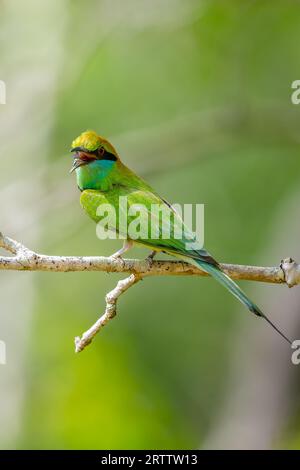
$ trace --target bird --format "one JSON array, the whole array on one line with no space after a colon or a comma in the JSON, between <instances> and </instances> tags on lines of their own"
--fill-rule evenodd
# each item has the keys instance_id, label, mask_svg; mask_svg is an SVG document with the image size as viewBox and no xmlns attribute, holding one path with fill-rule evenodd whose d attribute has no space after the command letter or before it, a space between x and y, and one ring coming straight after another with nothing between
<instances>
[{"instance_id":1,"label":"bird","mask_svg":"<svg viewBox=\"0 0 300 470\"><path fill-rule=\"evenodd\" d=\"M166 253L187 262L210 275L230 292L253 314L266 320L278 334L292 346L292 341L282 332L223 270L219 262L204 248L187 248L187 241L192 241L195 234L184 225L184 235L180 238L172 236L168 237L161 237L164 227L160 217L153 218L151 211L152 205L159 205L171 214L170 221L171 228L184 224L179 213L145 181L122 162L116 149L109 141L92 130L87 130L74 139L70 149L74 159L70 172L76 172L77 185L81 193L80 200L81 205L91 219L98 223L102 220L97 209L103 204L108 204L116 210L116 218L111 228L124 240L123 247L111 256L116 259L121 257L134 245L139 245L150 249L149 261L153 259L154 255L158 252ZM118 222L121 197L126 197L128 206L122 208L123 212L134 206L143 206L146 215L151 216L147 220L153 223L159 236L153 237L151 233L133 239L124 228L120 229ZM132 220L128 216L127 225Z\"/></svg>"}]
</instances>

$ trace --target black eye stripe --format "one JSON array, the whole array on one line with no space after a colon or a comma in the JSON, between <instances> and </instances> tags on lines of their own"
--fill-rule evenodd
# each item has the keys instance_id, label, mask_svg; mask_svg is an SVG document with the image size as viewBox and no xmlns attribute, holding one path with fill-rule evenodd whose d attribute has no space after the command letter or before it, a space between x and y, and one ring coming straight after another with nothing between
<instances>
[{"instance_id":1,"label":"black eye stripe","mask_svg":"<svg viewBox=\"0 0 300 470\"><path fill-rule=\"evenodd\" d=\"M113 154L107 151L102 147L93 151L91 151L83 147L76 147L78 148L73 148L72 151L85 152L88 154L95 155L99 159L103 160L116 161L117 159L117 157Z\"/></svg>"},{"instance_id":2,"label":"black eye stripe","mask_svg":"<svg viewBox=\"0 0 300 470\"><path fill-rule=\"evenodd\" d=\"M100 158L98 159L105 160L116 161L117 159L117 157L113 154L109 152L104 149L104 153L103 150L103 148L100 153L97 149L95 152L92 152Z\"/></svg>"}]
</instances>

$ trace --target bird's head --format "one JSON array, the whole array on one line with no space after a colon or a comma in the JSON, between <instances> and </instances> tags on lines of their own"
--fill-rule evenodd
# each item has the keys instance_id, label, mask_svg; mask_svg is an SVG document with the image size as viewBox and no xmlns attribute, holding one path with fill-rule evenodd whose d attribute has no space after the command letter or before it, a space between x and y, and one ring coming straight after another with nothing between
<instances>
[{"instance_id":1,"label":"bird's head","mask_svg":"<svg viewBox=\"0 0 300 470\"><path fill-rule=\"evenodd\" d=\"M110 142L104 138L100 136L94 131L89 130L84 132L72 142L71 150L74 154L74 162L72 167L71 172L82 166L90 164L96 160L100 160L117 161L119 158L117 152Z\"/></svg>"}]
</instances>

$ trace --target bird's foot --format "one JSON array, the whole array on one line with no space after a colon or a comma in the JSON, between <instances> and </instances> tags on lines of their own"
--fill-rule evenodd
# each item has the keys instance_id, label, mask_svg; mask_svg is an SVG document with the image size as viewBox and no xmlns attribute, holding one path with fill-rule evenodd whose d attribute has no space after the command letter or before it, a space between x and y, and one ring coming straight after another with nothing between
<instances>
[{"instance_id":1,"label":"bird's foot","mask_svg":"<svg viewBox=\"0 0 300 470\"><path fill-rule=\"evenodd\" d=\"M157 253L155 250L153 250L146 259L147 264L148 262L149 268L151 268L153 264L153 260Z\"/></svg>"},{"instance_id":2,"label":"bird's foot","mask_svg":"<svg viewBox=\"0 0 300 470\"><path fill-rule=\"evenodd\" d=\"M118 254L118 252L117 252L113 254L108 258L111 259L113 261L121 260L119 261L122 262L122 266L124 269L125 265L125 261L121 255L122 254Z\"/></svg>"},{"instance_id":3,"label":"bird's foot","mask_svg":"<svg viewBox=\"0 0 300 470\"><path fill-rule=\"evenodd\" d=\"M114 260L114 261L119 259L122 261L123 267L124 269L125 263L125 262L123 258L122 257L123 254L125 253L133 246L133 242L128 240L125 240L122 248L110 256L110 259Z\"/></svg>"}]
</instances>

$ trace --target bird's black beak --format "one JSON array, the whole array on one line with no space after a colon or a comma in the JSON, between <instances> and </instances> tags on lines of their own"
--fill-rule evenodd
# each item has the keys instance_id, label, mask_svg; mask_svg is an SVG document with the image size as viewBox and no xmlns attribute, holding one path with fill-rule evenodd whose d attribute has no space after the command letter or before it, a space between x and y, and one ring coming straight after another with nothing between
<instances>
[{"instance_id":1,"label":"bird's black beak","mask_svg":"<svg viewBox=\"0 0 300 470\"><path fill-rule=\"evenodd\" d=\"M92 160L96 158L96 157L91 154L88 150L82 147L75 147L70 150L71 153L75 152L74 157L74 161L71 169L70 172L71 173L75 170L81 166L85 165L92 161Z\"/></svg>"},{"instance_id":2,"label":"bird's black beak","mask_svg":"<svg viewBox=\"0 0 300 470\"><path fill-rule=\"evenodd\" d=\"M76 152L74 156L74 161L72 166L70 170L70 173L74 172L75 170L84 164L84 162L80 157L80 153L83 149L80 147L75 147L70 150L71 153Z\"/></svg>"},{"instance_id":3,"label":"bird's black beak","mask_svg":"<svg viewBox=\"0 0 300 470\"><path fill-rule=\"evenodd\" d=\"M74 158L74 161L72 166L70 170L70 174L71 173L81 166L85 164L86 164L86 162L82 160L81 160L79 156L78 156Z\"/></svg>"}]
</instances>

